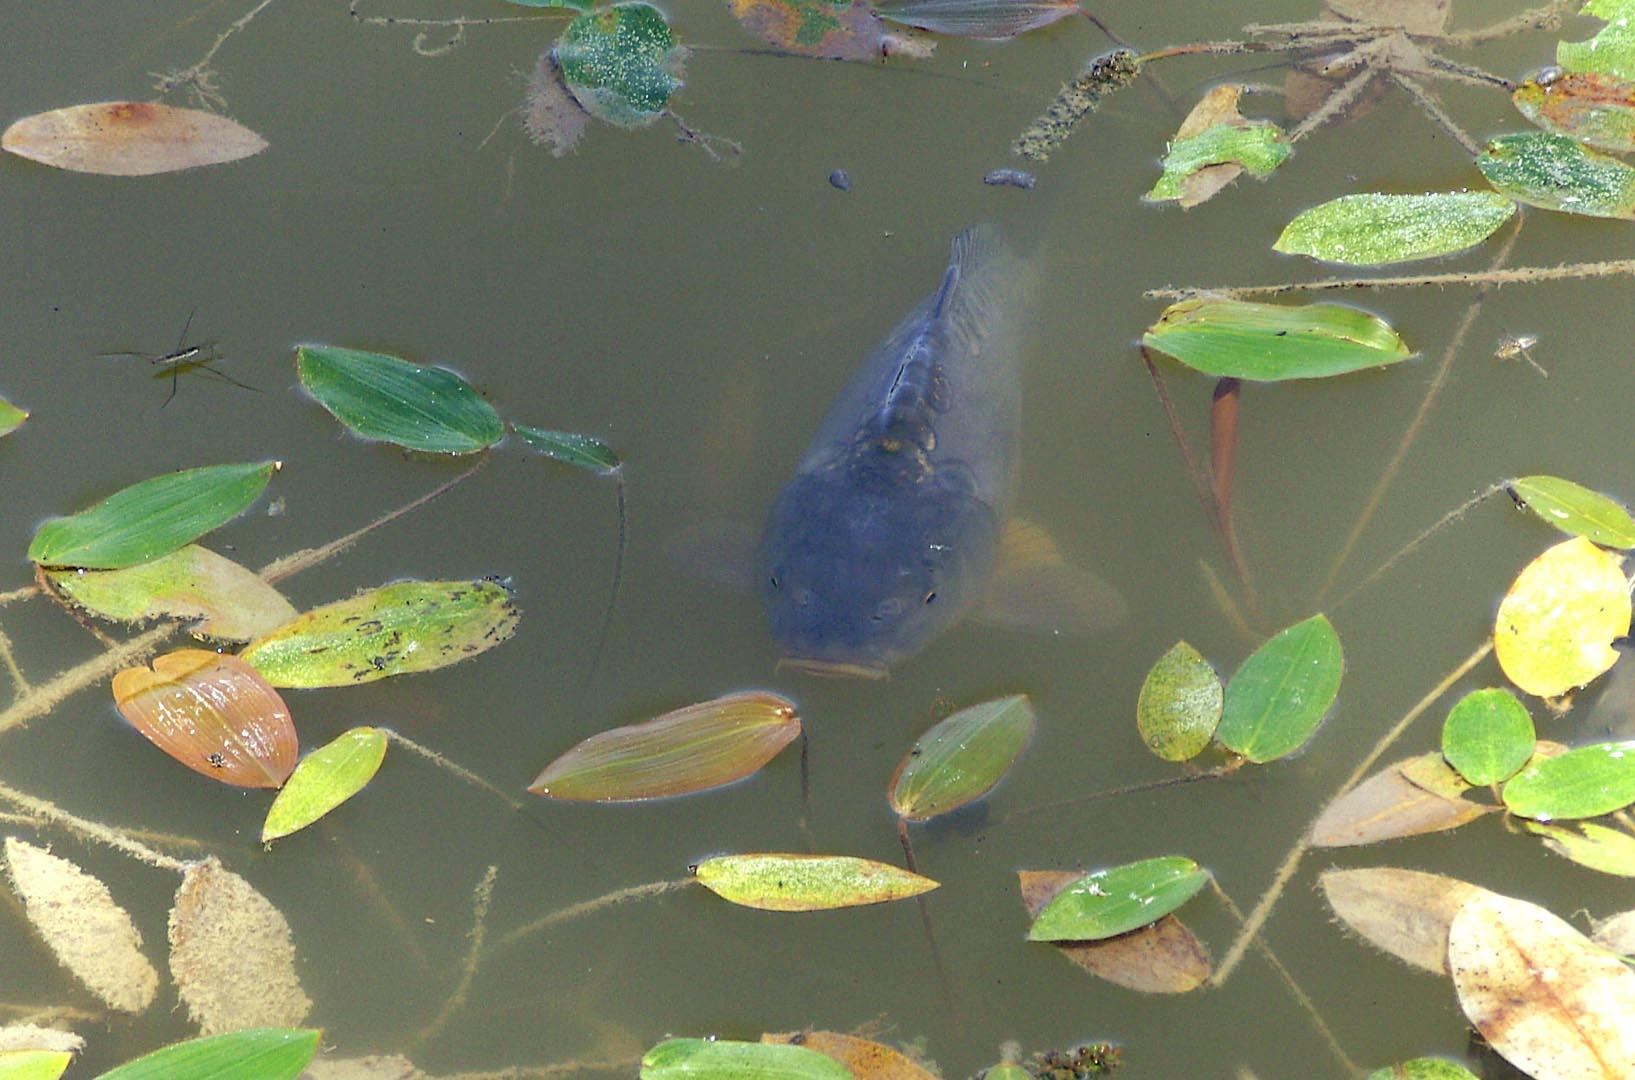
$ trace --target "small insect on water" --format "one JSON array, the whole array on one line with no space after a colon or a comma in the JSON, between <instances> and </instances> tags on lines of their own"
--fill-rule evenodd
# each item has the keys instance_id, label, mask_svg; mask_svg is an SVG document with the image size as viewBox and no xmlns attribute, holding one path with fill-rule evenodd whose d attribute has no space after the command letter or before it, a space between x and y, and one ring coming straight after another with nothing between
<instances>
[{"instance_id":1,"label":"small insect on water","mask_svg":"<svg viewBox=\"0 0 1635 1080\"><path fill-rule=\"evenodd\" d=\"M131 351L106 352L97 355L104 358L132 358L144 360L152 366L169 370L171 386L170 391L160 408L167 406L177 393L180 374L191 371L201 371L209 374L217 379L246 390L257 391L257 388L240 381L212 366L212 362L223 358L216 350L217 342L213 339L192 346L185 343L197 310L196 306L189 314L174 348L162 355ZM165 374L160 371L155 373L156 377Z\"/></svg>"},{"instance_id":2,"label":"small insect on water","mask_svg":"<svg viewBox=\"0 0 1635 1080\"><path fill-rule=\"evenodd\" d=\"M1513 335L1506 334L1500 341L1494 353L1496 359L1504 360L1523 359L1543 377L1548 377L1548 371L1532 357L1529 350L1538 343L1539 337L1533 334Z\"/></svg>"}]
</instances>

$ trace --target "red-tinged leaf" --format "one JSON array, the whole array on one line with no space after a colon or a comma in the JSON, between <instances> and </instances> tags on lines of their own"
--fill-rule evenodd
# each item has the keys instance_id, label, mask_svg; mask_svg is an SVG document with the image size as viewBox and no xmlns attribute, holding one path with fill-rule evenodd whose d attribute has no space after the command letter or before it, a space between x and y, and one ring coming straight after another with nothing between
<instances>
[{"instance_id":1,"label":"red-tinged leaf","mask_svg":"<svg viewBox=\"0 0 1635 1080\"><path fill-rule=\"evenodd\" d=\"M914 53L913 43L890 35L881 19L866 0L728 0L729 11L745 28L777 48L795 54L834 59L876 61L890 51Z\"/></svg>"},{"instance_id":2,"label":"red-tinged leaf","mask_svg":"<svg viewBox=\"0 0 1635 1080\"><path fill-rule=\"evenodd\" d=\"M1027 695L1014 695L963 709L947 717L921 736L900 762L888 788L894 813L910 821L923 822L958 809L985 795L1002 778L1025 747L1035 726L1033 709Z\"/></svg>"},{"instance_id":3,"label":"red-tinged leaf","mask_svg":"<svg viewBox=\"0 0 1635 1080\"><path fill-rule=\"evenodd\" d=\"M935 881L891 865L852 856L811 855L770 853L716 856L700 862L692 869L700 883L725 899L742 906L779 911L811 911L872 904L911 897L938 887Z\"/></svg>"},{"instance_id":4,"label":"red-tinged leaf","mask_svg":"<svg viewBox=\"0 0 1635 1080\"><path fill-rule=\"evenodd\" d=\"M150 102L106 102L66 107L29 116L14 122L0 137L0 147L12 153L61 169L109 175L148 175L234 161L259 153L268 146L264 139L235 121L213 113Z\"/></svg>"},{"instance_id":5,"label":"red-tinged leaf","mask_svg":"<svg viewBox=\"0 0 1635 1080\"><path fill-rule=\"evenodd\" d=\"M631 801L687 794L729 784L756 772L802 731L794 704L776 695L756 692L731 695L679 709L644 722L602 732L576 745L545 768L527 790L555 799L579 801Z\"/></svg>"},{"instance_id":6,"label":"red-tinged leaf","mask_svg":"<svg viewBox=\"0 0 1635 1080\"><path fill-rule=\"evenodd\" d=\"M1168 915L1154 924L1102 941L1056 943L1057 950L1070 961L1098 977L1135 991L1151 993L1184 993L1200 987L1209 978L1211 967L1208 953L1194 935L1173 915ZM1060 891L1084 877L1075 871L1019 871L1021 897L1031 919L1036 917Z\"/></svg>"},{"instance_id":7,"label":"red-tinged leaf","mask_svg":"<svg viewBox=\"0 0 1635 1080\"><path fill-rule=\"evenodd\" d=\"M1619 153L1635 151L1635 83L1603 72L1562 72L1557 68L1549 78L1528 79L1511 95L1518 111L1544 130L1570 137L1590 146Z\"/></svg>"},{"instance_id":8,"label":"red-tinged leaf","mask_svg":"<svg viewBox=\"0 0 1635 1080\"><path fill-rule=\"evenodd\" d=\"M808 1030L799 1032L763 1033L760 1042L771 1044L795 1044L814 1050L844 1065L855 1080L936 1080L935 1076L902 1052L875 1041L848 1034L818 1030Z\"/></svg>"},{"instance_id":9,"label":"red-tinged leaf","mask_svg":"<svg viewBox=\"0 0 1635 1080\"><path fill-rule=\"evenodd\" d=\"M237 657L188 648L157 657L151 667L128 668L113 676L113 697L122 715L160 749L197 772L236 786L277 788L286 780L299 758L297 735L288 710L278 693L249 665Z\"/></svg>"}]
</instances>

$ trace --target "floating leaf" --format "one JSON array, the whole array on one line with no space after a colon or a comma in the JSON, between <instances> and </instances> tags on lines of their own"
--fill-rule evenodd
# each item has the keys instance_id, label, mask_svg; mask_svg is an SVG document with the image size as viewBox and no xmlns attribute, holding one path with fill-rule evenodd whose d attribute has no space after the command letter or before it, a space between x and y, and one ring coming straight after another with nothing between
<instances>
[{"instance_id":1,"label":"floating leaf","mask_svg":"<svg viewBox=\"0 0 1635 1080\"><path fill-rule=\"evenodd\" d=\"M1225 687L1222 717L1216 737L1229 749L1258 764L1292 754L1309 740L1336 698L1344 669L1340 642L1328 619L1320 614L1285 629L1261 645L1239 668Z\"/></svg>"},{"instance_id":2,"label":"floating leaf","mask_svg":"<svg viewBox=\"0 0 1635 1080\"><path fill-rule=\"evenodd\" d=\"M1457 1063L1443 1059L1430 1057L1421 1057L1376 1070L1368 1075L1364 1080L1480 1080L1472 1072Z\"/></svg>"},{"instance_id":3,"label":"floating leaf","mask_svg":"<svg viewBox=\"0 0 1635 1080\"><path fill-rule=\"evenodd\" d=\"M131 623L166 617L198 621L189 628L194 635L224 641L243 642L295 618L296 610L281 594L252 571L203 547L191 544L165 556L124 569L92 571L54 570L45 573L55 589L73 604L99 617Z\"/></svg>"},{"instance_id":4,"label":"floating leaf","mask_svg":"<svg viewBox=\"0 0 1635 1080\"><path fill-rule=\"evenodd\" d=\"M294 767L298 756L298 738L286 704L257 671L239 657L186 648L156 657L151 668L140 666L122 670L113 677L112 687L115 703L128 722L163 751L195 771L225 783L247 787L280 787Z\"/></svg>"},{"instance_id":5,"label":"floating leaf","mask_svg":"<svg viewBox=\"0 0 1635 1080\"><path fill-rule=\"evenodd\" d=\"M1461 252L1482 242L1516 213L1513 200L1490 191L1465 191L1415 195L1393 194L1355 194L1341 197L1300 212L1285 228L1273 248L1277 251L1352 265L1378 265Z\"/></svg>"},{"instance_id":6,"label":"floating leaf","mask_svg":"<svg viewBox=\"0 0 1635 1080\"><path fill-rule=\"evenodd\" d=\"M0 1052L10 1052L20 1050L43 1050L55 1052L78 1053L84 1049L85 1040L72 1032L29 1024L18 1024L0 1025Z\"/></svg>"},{"instance_id":7,"label":"floating leaf","mask_svg":"<svg viewBox=\"0 0 1635 1080\"><path fill-rule=\"evenodd\" d=\"M353 597L314 609L251 643L240 655L274 686L300 688L352 685L401 674L433 670L459 662L504 642L512 635L519 616L507 588L495 580L474 581L398 582L362 592Z\"/></svg>"},{"instance_id":8,"label":"floating leaf","mask_svg":"<svg viewBox=\"0 0 1635 1080\"><path fill-rule=\"evenodd\" d=\"M757 771L802 731L794 704L775 694L754 692L730 695L669 712L649 721L604 731L579 743L548 765L527 790L555 799L581 801L630 801L686 794L730 784Z\"/></svg>"},{"instance_id":9,"label":"floating leaf","mask_svg":"<svg viewBox=\"0 0 1635 1080\"><path fill-rule=\"evenodd\" d=\"M1057 942L1054 947L1066 958L1097 977L1139 992L1150 993L1186 993L1204 984L1210 975L1209 955L1194 935L1173 915L1167 915L1155 923L1105 940L1082 942ZM1031 919L1037 916L1063 889L1083 879L1083 874L1070 871L1019 871L1018 876L1022 899Z\"/></svg>"},{"instance_id":10,"label":"floating leaf","mask_svg":"<svg viewBox=\"0 0 1635 1080\"><path fill-rule=\"evenodd\" d=\"M1143 740L1156 756L1167 761L1186 761L1200 753L1213 737L1220 720L1223 703L1223 688L1215 671L1195 648L1183 641L1177 643L1156 662L1145 678L1137 703L1137 726Z\"/></svg>"},{"instance_id":11,"label":"floating leaf","mask_svg":"<svg viewBox=\"0 0 1635 1080\"><path fill-rule=\"evenodd\" d=\"M1233 84L1215 87L1193 108L1170 143L1163 162L1163 175L1143 198L1148 202L1177 201L1185 208L1204 202L1245 170L1257 177L1267 176L1285 161L1293 149L1281 129L1267 120L1249 121L1240 115L1237 106L1243 87Z\"/></svg>"},{"instance_id":12,"label":"floating leaf","mask_svg":"<svg viewBox=\"0 0 1635 1080\"><path fill-rule=\"evenodd\" d=\"M70 1052L41 1050L0 1051L0 1080L58 1080L74 1057Z\"/></svg>"},{"instance_id":13,"label":"floating leaf","mask_svg":"<svg viewBox=\"0 0 1635 1080\"><path fill-rule=\"evenodd\" d=\"M1538 475L1513 479L1506 487L1512 497L1549 523L1569 535L1583 536L1600 545L1623 549L1635 548L1635 521L1626 508L1609 497L1562 478Z\"/></svg>"},{"instance_id":14,"label":"floating leaf","mask_svg":"<svg viewBox=\"0 0 1635 1080\"><path fill-rule=\"evenodd\" d=\"M915 28L957 37L995 40L1011 38L1049 25L1079 12L1077 4L1071 0L892 0L875 7L878 14L888 20Z\"/></svg>"},{"instance_id":15,"label":"floating leaf","mask_svg":"<svg viewBox=\"0 0 1635 1080\"><path fill-rule=\"evenodd\" d=\"M170 969L181 1000L204 1034L261 1026L294 1026L304 1021L312 1006L295 973L295 951L288 923L276 907L241 877L223 868L215 857L187 865L169 917Z\"/></svg>"},{"instance_id":16,"label":"floating leaf","mask_svg":"<svg viewBox=\"0 0 1635 1080\"><path fill-rule=\"evenodd\" d=\"M0 398L0 437L8 434L17 429L30 415L28 411L18 408L4 398Z\"/></svg>"},{"instance_id":17,"label":"floating leaf","mask_svg":"<svg viewBox=\"0 0 1635 1080\"><path fill-rule=\"evenodd\" d=\"M1388 323L1369 313L1332 303L1289 306L1233 300L1194 299L1172 304L1143 337L1143 345L1161 352L1204 374L1258 381L1327 377L1395 363L1412 354Z\"/></svg>"},{"instance_id":18,"label":"floating leaf","mask_svg":"<svg viewBox=\"0 0 1635 1080\"><path fill-rule=\"evenodd\" d=\"M314 1029L253 1028L198 1038L164 1047L103 1074L97 1080L295 1080L316 1054L322 1031Z\"/></svg>"},{"instance_id":19,"label":"floating leaf","mask_svg":"<svg viewBox=\"0 0 1635 1080\"><path fill-rule=\"evenodd\" d=\"M1635 79L1635 23L1631 19L1632 12L1630 0L1589 0L1581 7L1581 13L1606 19L1608 23L1592 39L1580 42L1559 41L1557 48L1557 63L1569 72L1598 72L1629 79Z\"/></svg>"},{"instance_id":20,"label":"floating leaf","mask_svg":"<svg viewBox=\"0 0 1635 1080\"><path fill-rule=\"evenodd\" d=\"M3 844L9 879L31 923L65 968L113 1010L138 1014L153 1002L158 986L158 974L141 951L141 937L128 913L115 902L109 890L101 881L69 861L14 837L8 837Z\"/></svg>"},{"instance_id":21,"label":"floating leaf","mask_svg":"<svg viewBox=\"0 0 1635 1080\"><path fill-rule=\"evenodd\" d=\"M1576 863L1600 872L1623 877L1635 877L1635 837L1626 832L1589 822L1579 822L1570 827L1523 820L1522 824L1528 831L1540 836L1550 849Z\"/></svg>"},{"instance_id":22,"label":"floating leaf","mask_svg":"<svg viewBox=\"0 0 1635 1080\"><path fill-rule=\"evenodd\" d=\"M514 429L533 450L560 462L601 474L609 474L618 471L621 466L620 460L613 450L595 438L581 434L561 432L515 424Z\"/></svg>"},{"instance_id":23,"label":"floating leaf","mask_svg":"<svg viewBox=\"0 0 1635 1080\"><path fill-rule=\"evenodd\" d=\"M964 708L945 718L920 737L898 765L889 786L893 811L908 821L923 822L958 809L982 797L1003 777L1030 740L1036 720L1027 695L1015 695Z\"/></svg>"},{"instance_id":24,"label":"floating leaf","mask_svg":"<svg viewBox=\"0 0 1635 1080\"><path fill-rule=\"evenodd\" d=\"M1325 871L1318 882L1337 917L1371 944L1412 965L1437 974L1446 974L1448 928L1457 912L1470 898L1486 892L1477 886L1446 876L1405 869L1383 867Z\"/></svg>"},{"instance_id":25,"label":"floating leaf","mask_svg":"<svg viewBox=\"0 0 1635 1080\"><path fill-rule=\"evenodd\" d=\"M1495 654L1507 677L1525 692L1550 698L1584 685L1611 667L1619 655L1610 642L1630 632L1631 605L1619 559L1579 536L1548 548L1522 570L1499 605L1494 632Z\"/></svg>"},{"instance_id":26,"label":"floating leaf","mask_svg":"<svg viewBox=\"0 0 1635 1080\"><path fill-rule=\"evenodd\" d=\"M672 1038L655 1045L641 1058L640 1080L853 1080L853 1074L837 1061L815 1050L799 1046L718 1039Z\"/></svg>"},{"instance_id":27,"label":"floating leaf","mask_svg":"<svg viewBox=\"0 0 1635 1080\"><path fill-rule=\"evenodd\" d=\"M938 1080L933 1074L901 1052L872 1040L833 1031L809 1030L800 1032L762 1033L761 1043L800 1045L818 1052L845 1066L853 1080Z\"/></svg>"},{"instance_id":28,"label":"floating leaf","mask_svg":"<svg viewBox=\"0 0 1635 1080\"><path fill-rule=\"evenodd\" d=\"M1635 972L1549 911L1519 899L1485 892L1468 899L1451 922L1447 959L1462 1009L1479 1032L1505 1059L1535 1079L1627 1077L1635 1057Z\"/></svg>"},{"instance_id":29,"label":"floating leaf","mask_svg":"<svg viewBox=\"0 0 1635 1080\"><path fill-rule=\"evenodd\" d=\"M546 8L569 9L580 11L588 10L591 5L590 0L508 0L508 2L521 6L537 8Z\"/></svg>"},{"instance_id":30,"label":"floating leaf","mask_svg":"<svg viewBox=\"0 0 1635 1080\"><path fill-rule=\"evenodd\" d=\"M1088 874L1069 885L1045 906L1033 923L1028 934L1029 941L1093 941L1112 937L1153 923L1186 903L1210 880L1210 874L1191 859L1181 856L1165 856L1141 860Z\"/></svg>"},{"instance_id":31,"label":"floating leaf","mask_svg":"<svg viewBox=\"0 0 1635 1080\"><path fill-rule=\"evenodd\" d=\"M1471 784L1481 786L1496 784L1510 778L1532 757L1536 740L1533 723L1524 705L1509 691L1500 687L1472 691L1459 701L1449 713L1442 730L1442 752L1447 761Z\"/></svg>"},{"instance_id":32,"label":"floating leaf","mask_svg":"<svg viewBox=\"0 0 1635 1080\"><path fill-rule=\"evenodd\" d=\"M155 102L103 102L65 107L29 116L12 123L0 137L0 147L22 157L65 170L110 175L149 175L238 160L259 153L269 145L260 136L227 117L200 110L174 107Z\"/></svg>"},{"instance_id":33,"label":"floating leaf","mask_svg":"<svg viewBox=\"0 0 1635 1080\"><path fill-rule=\"evenodd\" d=\"M1635 169L1619 160L1588 148L1566 136L1543 133L1525 133L1501 136L1489 141L1476 163L1493 188L1518 201L1546 209L1583 215L1616 218L1635 218Z\"/></svg>"},{"instance_id":34,"label":"floating leaf","mask_svg":"<svg viewBox=\"0 0 1635 1080\"><path fill-rule=\"evenodd\" d=\"M589 114L608 123L627 128L649 125L661 115L671 95L682 86L681 67L685 52L677 47L665 16L651 5L632 0L589 11L572 20L554 47L554 57L568 90Z\"/></svg>"},{"instance_id":35,"label":"floating leaf","mask_svg":"<svg viewBox=\"0 0 1635 1080\"><path fill-rule=\"evenodd\" d=\"M802 55L849 60L878 60L886 50L886 27L871 5L863 0L728 0L729 11L746 29L781 50Z\"/></svg>"},{"instance_id":36,"label":"floating leaf","mask_svg":"<svg viewBox=\"0 0 1635 1080\"><path fill-rule=\"evenodd\" d=\"M1625 956L1635 958L1635 910L1621 913L1596 924L1591 939L1606 948Z\"/></svg>"},{"instance_id":37,"label":"floating leaf","mask_svg":"<svg viewBox=\"0 0 1635 1080\"><path fill-rule=\"evenodd\" d=\"M390 443L410 450L431 453L467 454L486 449L502 439L505 427L494 409L459 374L442 367L418 365L387 355L328 345L303 345L296 349L296 368L301 385L315 400L359 438Z\"/></svg>"},{"instance_id":38,"label":"floating leaf","mask_svg":"<svg viewBox=\"0 0 1635 1080\"><path fill-rule=\"evenodd\" d=\"M1635 802L1635 740L1583 746L1554 757L1536 759L1506 784L1501 794L1505 805L1514 815L1545 821L1593 817L1619 810Z\"/></svg>"},{"instance_id":39,"label":"floating leaf","mask_svg":"<svg viewBox=\"0 0 1635 1080\"><path fill-rule=\"evenodd\" d=\"M894 866L858 857L791 854L745 854L720 856L703 860L692 869L700 883L725 899L742 906L779 911L810 911L871 904L916 896L939 886L937 882Z\"/></svg>"},{"instance_id":40,"label":"floating leaf","mask_svg":"<svg viewBox=\"0 0 1635 1080\"><path fill-rule=\"evenodd\" d=\"M1408 836L1452 829L1498 809L1415 784L1403 771L1413 761L1394 763L1366 779L1327 806L1312 826L1310 841L1316 847L1357 846ZM1457 775L1435 753L1423 756L1457 779Z\"/></svg>"},{"instance_id":41,"label":"floating leaf","mask_svg":"<svg viewBox=\"0 0 1635 1080\"><path fill-rule=\"evenodd\" d=\"M360 791L374 777L384 758L388 738L383 731L370 727L355 727L310 754L297 765L267 813L261 836L263 844L305 828Z\"/></svg>"},{"instance_id":42,"label":"floating leaf","mask_svg":"<svg viewBox=\"0 0 1635 1080\"><path fill-rule=\"evenodd\" d=\"M173 552L238 516L256 500L281 462L271 461L259 463L210 466L176 472L141 481L72 516L49 519L37 529L28 551L28 558L41 566L116 569L135 565Z\"/></svg>"},{"instance_id":43,"label":"floating leaf","mask_svg":"<svg viewBox=\"0 0 1635 1080\"><path fill-rule=\"evenodd\" d=\"M1512 101L1525 117L1544 130L1570 137L1589 146L1620 153L1635 150L1635 84L1614 76L1596 72L1563 72L1558 70L1541 83L1542 76L1524 81L1512 94Z\"/></svg>"}]
</instances>

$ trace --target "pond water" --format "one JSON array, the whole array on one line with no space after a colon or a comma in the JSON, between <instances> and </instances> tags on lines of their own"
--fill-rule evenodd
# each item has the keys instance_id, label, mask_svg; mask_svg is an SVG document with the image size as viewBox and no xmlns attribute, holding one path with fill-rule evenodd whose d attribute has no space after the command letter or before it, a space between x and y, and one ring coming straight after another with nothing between
<instances>
[{"instance_id":1,"label":"pond water","mask_svg":"<svg viewBox=\"0 0 1635 1080\"><path fill-rule=\"evenodd\" d=\"M1247 911L1314 814L1381 734L1482 641L1509 580L1556 535L1500 498L1487 501L1343 606L1333 600L1439 516L1500 478L1548 472L1631 497L1627 280L1508 287L1485 298L1401 467L1325 598L1321 584L1425 398L1474 292L1457 286L1345 295L1386 317L1422 356L1375 374L1246 388L1237 469L1236 522L1261 595L1260 635L1326 609L1344 641L1348 670L1336 709L1302 756L1221 779L1050 808L1048 804L1179 774L1144 750L1133 725L1135 698L1150 663L1183 636L1227 673L1256 645L1221 611L1198 564L1230 574L1133 343L1163 308L1144 288L1272 282L1322 273L1269 247L1294 210L1352 191L1438 191L1482 184L1466 153L1398 92L1302 141L1287 167L1190 211L1141 205L1167 138L1205 87L1229 77L1281 84L1262 56L1173 59L1093 116L1024 190L983 186L1017 134L1106 38L1079 18L1005 44L941 40L934 60L849 65L769 55L715 2L666 9L692 56L674 107L692 127L742 144L730 166L677 139L668 121L631 133L597 125L561 160L526 141L512 110L562 18L473 26L447 56L417 56L409 29L355 23L339 0L273 0L213 57L227 112L267 138L269 151L235 164L137 180L81 176L5 157L7 284L0 391L34 417L0 445L0 544L24 587L32 528L138 479L195 464L280 458L269 497L212 542L249 567L335 538L466 468L353 440L294 386L296 342L348 344L458 368L511 420L597 435L625 461L630 541L605 650L594 650L617 553L614 487L508 446L455 491L281 586L300 609L398 578L509 577L524 615L513 641L463 666L347 690L288 692L305 746L358 724L390 725L523 799L523 812L395 750L368 791L322 824L264 851L256 839L268 796L214 785L165 759L120 721L102 681L5 738L0 780L90 819L192 837L267 895L291 921L315 1022L341 1054L406 1051L434 1074L583 1060L627 1062L668 1033L738 1037L815 1025L917 1043L952 1078L989 1066L1009 1039L1030 1050L1115 1040L1131 1077L1343 1075L1326 1037L1263 956L1253 952L1222 988L1147 997L1092 979L1025 935L1015 870L1091 868L1169 852L1194 856ZM981 220L998 221L1040 272L1026 315L1021 508L1127 598L1126 621L1098 637L1036 637L962 624L882 682L820 680L778 668L756 601L691 580L665 552L699 521L759 522L851 368L939 280L952 234ZM465 1005L434 1038L416 1039L459 982L476 882L496 866L489 937L611 890L673 878L712 852L811 849L902 860L884 789L899 756L941 710L1016 691L1033 696L1040 730L1015 771L985 804L915 835L946 978L940 979L913 903L798 916L747 911L690 888L592 913L485 956ZM1448 983L1373 952L1333 923L1314 880L1326 866L1417 866L1598 918L1632 907L1629 884L1566 863L1489 819L1452 833L1306 857L1262 935L1346 1054L1362 1067L1465 1050L1469 1030ZM805 832L795 753L728 791L631 807L566 807L521 795L541 765L590 733L745 687L795 698L812 740ZM86 101L151 96L150 72L188 66L252 4L7 4L6 116ZM1154 1L1097 12L1139 48L1234 36L1243 24L1310 17L1311 4ZM56 828L10 826L101 874L136 918L158 964L174 880ZM0 922L0 1007L92 1006L11 911ZM0 613L24 672L38 684L101 647L53 606L34 599ZM1512 266L1615 257L1627 251L1626 224L1526 211ZM70 1075L85 1076L192 1031L166 991L143 1017L74 1022L90 1045ZM220 368L254 392L192 373L170 384L103 352L169 349L192 312L191 339L217 341ZM1498 89L1448 85L1444 104L1476 138L1526 127ZM1557 34L1534 31L1458 55L1510 78L1551 61ZM1206 445L1210 381L1170 365L1167 386L1195 443ZM1218 960L1238 933L1234 915L1206 892L1182 914ZM1451 695L1410 730L1392 757L1431 750ZM1482 26L1522 5L1459 0L1454 25ZM1539 334L1533 367L1492 357L1505 334ZM1543 735L1582 738L1582 709L1559 721L1534 704ZM446 16L448 5L385 3L365 14ZM1483 269L1498 240L1430 269ZM1503 682L1490 659L1453 691ZM1283 121L1279 99L1255 95L1244 110ZM464 14L497 18L534 13L492 2Z\"/></svg>"}]
</instances>

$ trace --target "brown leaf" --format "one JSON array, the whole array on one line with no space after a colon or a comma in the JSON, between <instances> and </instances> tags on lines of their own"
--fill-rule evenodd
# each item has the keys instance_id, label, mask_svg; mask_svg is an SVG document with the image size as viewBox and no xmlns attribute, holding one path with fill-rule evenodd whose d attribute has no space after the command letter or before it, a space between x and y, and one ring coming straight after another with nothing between
<instances>
[{"instance_id":1,"label":"brown leaf","mask_svg":"<svg viewBox=\"0 0 1635 1080\"><path fill-rule=\"evenodd\" d=\"M529 139L537 145L547 146L553 157L562 157L576 148L590 122L590 116L572 96L563 82L561 72L551 47L541 54L529 79L522 114L522 124Z\"/></svg>"},{"instance_id":2,"label":"brown leaf","mask_svg":"<svg viewBox=\"0 0 1635 1080\"><path fill-rule=\"evenodd\" d=\"M1493 806L1434 793L1408 780L1402 769L1413 761L1390 764L1329 805L1312 826L1311 843L1318 847L1356 846L1402 837L1455 828L1497 809Z\"/></svg>"},{"instance_id":3,"label":"brown leaf","mask_svg":"<svg viewBox=\"0 0 1635 1080\"><path fill-rule=\"evenodd\" d=\"M410 1061L399 1055L373 1055L365 1057L346 1059L315 1058L298 1080L432 1080Z\"/></svg>"},{"instance_id":4,"label":"brown leaf","mask_svg":"<svg viewBox=\"0 0 1635 1080\"><path fill-rule=\"evenodd\" d=\"M1411 34L1430 35L1441 33L1445 29L1449 14L1450 0L1330 0L1329 5L1336 13L1363 22L1400 27Z\"/></svg>"},{"instance_id":5,"label":"brown leaf","mask_svg":"<svg viewBox=\"0 0 1635 1080\"><path fill-rule=\"evenodd\" d=\"M1609 918L1597 924L1590 938L1600 945L1622 955L1635 957L1635 909Z\"/></svg>"},{"instance_id":6,"label":"brown leaf","mask_svg":"<svg viewBox=\"0 0 1635 1080\"><path fill-rule=\"evenodd\" d=\"M169 917L170 969L181 999L204 1034L261 1026L294 1027L303 1023L313 1005L301 988L295 969L295 951L288 923L276 907L243 879L212 858L188 865Z\"/></svg>"},{"instance_id":7,"label":"brown leaf","mask_svg":"<svg viewBox=\"0 0 1635 1080\"><path fill-rule=\"evenodd\" d=\"M1400 868L1366 868L1326 871L1318 881L1332 910L1345 924L1371 944L1416 967L1439 974L1445 974L1449 925L1466 900L1487 890L1457 879Z\"/></svg>"},{"instance_id":8,"label":"brown leaf","mask_svg":"<svg viewBox=\"0 0 1635 1080\"><path fill-rule=\"evenodd\" d=\"M801 1045L834 1059L851 1071L856 1080L938 1080L933 1074L901 1052L877 1042L856 1036L835 1032L810 1030L801 1032L763 1033L760 1041L764 1043Z\"/></svg>"},{"instance_id":9,"label":"brown leaf","mask_svg":"<svg viewBox=\"0 0 1635 1080\"><path fill-rule=\"evenodd\" d=\"M1211 971L1209 956L1200 942L1175 916L1170 915L1150 925L1103 941L1059 944L1055 947L1068 959L1095 976L1136 991L1148 993L1184 993L1197 988L1207 980ZM1031 918L1035 917L1062 890L1085 875L1071 871L1019 871L1021 896Z\"/></svg>"},{"instance_id":10,"label":"brown leaf","mask_svg":"<svg viewBox=\"0 0 1635 1080\"><path fill-rule=\"evenodd\" d=\"M158 974L141 951L141 937L128 913L115 902L104 883L69 861L14 837L6 838L4 849L10 879L31 923L64 966L110 1008L129 1013L143 1012L153 1001L158 987Z\"/></svg>"},{"instance_id":11,"label":"brown leaf","mask_svg":"<svg viewBox=\"0 0 1635 1080\"><path fill-rule=\"evenodd\" d=\"M62 1052L77 1053L84 1049L85 1039L71 1032L29 1024L0 1025L0 1054L21 1050L41 1050L51 1052Z\"/></svg>"},{"instance_id":12,"label":"brown leaf","mask_svg":"<svg viewBox=\"0 0 1635 1080\"><path fill-rule=\"evenodd\" d=\"M0 137L0 148L47 165L74 171L111 175L148 175L229 162L257 154L268 146L263 138L231 119L200 110L173 107L155 102L104 102L66 107L29 116L14 122Z\"/></svg>"}]
</instances>

